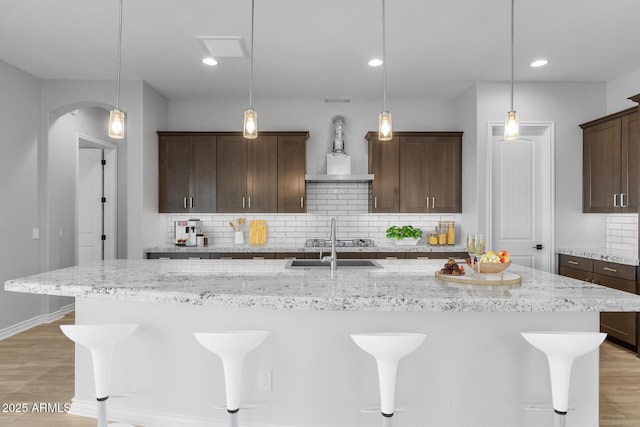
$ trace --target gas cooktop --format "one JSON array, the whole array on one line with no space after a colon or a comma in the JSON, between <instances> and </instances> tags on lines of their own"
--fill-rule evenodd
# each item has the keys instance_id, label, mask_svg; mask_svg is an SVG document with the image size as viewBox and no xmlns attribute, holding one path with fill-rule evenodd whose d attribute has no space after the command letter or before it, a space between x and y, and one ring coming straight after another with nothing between
<instances>
[{"instance_id":1,"label":"gas cooktop","mask_svg":"<svg viewBox=\"0 0 640 427\"><path fill-rule=\"evenodd\" d=\"M338 239L336 242L336 247L371 247L375 246L374 240L368 239L351 239L347 240ZM305 245L307 247L331 247L331 240L327 239L307 239Z\"/></svg>"}]
</instances>

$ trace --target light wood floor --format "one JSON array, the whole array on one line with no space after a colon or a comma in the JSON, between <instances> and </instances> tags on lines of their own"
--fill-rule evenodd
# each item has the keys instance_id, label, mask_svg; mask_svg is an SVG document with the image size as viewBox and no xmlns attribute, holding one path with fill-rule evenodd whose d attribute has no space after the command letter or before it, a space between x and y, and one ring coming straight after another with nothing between
<instances>
[{"instance_id":1,"label":"light wood floor","mask_svg":"<svg viewBox=\"0 0 640 427\"><path fill-rule=\"evenodd\" d=\"M65 404L69 404L73 395L74 381L74 344L60 333L59 324L74 324L74 312L59 321L39 326L0 342L0 426L53 427L95 427L96 423L95 419L70 415L63 412L35 412L40 403L50 404L49 411L57 404L62 411ZM640 426L640 359L631 352L609 343L605 341L600 350L601 361L600 376L600 426L633 427ZM26 404L27 409L26 413L15 412L15 404Z\"/></svg>"}]
</instances>

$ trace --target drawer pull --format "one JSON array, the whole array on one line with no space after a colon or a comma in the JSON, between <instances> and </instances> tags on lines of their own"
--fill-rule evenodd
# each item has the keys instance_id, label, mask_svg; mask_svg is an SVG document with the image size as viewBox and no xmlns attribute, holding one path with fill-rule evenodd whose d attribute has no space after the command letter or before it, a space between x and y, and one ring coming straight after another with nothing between
<instances>
[{"instance_id":1,"label":"drawer pull","mask_svg":"<svg viewBox=\"0 0 640 427\"><path fill-rule=\"evenodd\" d=\"M603 267L603 270L616 273L619 272L615 269L607 267Z\"/></svg>"},{"instance_id":2,"label":"drawer pull","mask_svg":"<svg viewBox=\"0 0 640 427\"><path fill-rule=\"evenodd\" d=\"M579 265L580 263L576 261L574 261L568 260L567 263L570 264L575 265Z\"/></svg>"}]
</instances>

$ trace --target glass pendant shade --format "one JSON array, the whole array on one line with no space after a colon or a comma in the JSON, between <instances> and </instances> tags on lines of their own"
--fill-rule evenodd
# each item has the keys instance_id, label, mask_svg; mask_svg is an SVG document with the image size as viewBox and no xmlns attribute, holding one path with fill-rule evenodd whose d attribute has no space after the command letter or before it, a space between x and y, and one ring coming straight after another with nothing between
<instances>
[{"instance_id":1,"label":"glass pendant shade","mask_svg":"<svg viewBox=\"0 0 640 427\"><path fill-rule=\"evenodd\" d=\"M125 126L124 119L125 117L123 112L118 109L115 109L110 112L108 131L108 136L115 139L123 139L125 131L124 132Z\"/></svg>"},{"instance_id":2,"label":"glass pendant shade","mask_svg":"<svg viewBox=\"0 0 640 427\"><path fill-rule=\"evenodd\" d=\"M504 139L510 141L519 139L519 119L518 115L516 111L509 111L506 116L505 122L505 126Z\"/></svg>"},{"instance_id":3,"label":"glass pendant shade","mask_svg":"<svg viewBox=\"0 0 640 427\"><path fill-rule=\"evenodd\" d=\"M245 111L244 116L243 137L247 139L256 139L258 135L257 120L257 113L254 109L250 108Z\"/></svg>"},{"instance_id":4,"label":"glass pendant shade","mask_svg":"<svg viewBox=\"0 0 640 427\"><path fill-rule=\"evenodd\" d=\"M392 140L393 135L392 134L392 121L390 113L387 111L383 111L379 116L379 130L378 139L381 141L388 141Z\"/></svg>"}]
</instances>

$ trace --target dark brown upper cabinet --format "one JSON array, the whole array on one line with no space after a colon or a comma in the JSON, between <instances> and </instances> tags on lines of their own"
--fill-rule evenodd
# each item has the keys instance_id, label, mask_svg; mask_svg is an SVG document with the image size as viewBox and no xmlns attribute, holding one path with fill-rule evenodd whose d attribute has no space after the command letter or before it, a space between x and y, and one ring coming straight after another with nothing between
<instances>
[{"instance_id":1,"label":"dark brown upper cabinet","mask_svg":"<svg viewBox=\"0 0 640 427\"><path fill-rule=\"evenodd\" d=\"M261 135L256 139L248 140L239 135L219 136L217 147L218 164L217 169L217 198L218 212L238 213L243 212L260 212L264 213L277 212L277 137Z\"/></svg>"},{"instance_id":2,"label":"dark brown upper cabinet","mask_svg":"<svg viewBox=\"0 0 640 427\"><path fill-rule=\"evenodd\" d=\"M583 130L583 213L636 213L638 209L638 149L640 142L640 132L637 107L633 107L580 125Z\"/></svg>"},{"instance_id":3,"label":"dark brown upper cabinet","mask_svg":"<svg viewBox=\"0 0 640 427\"><path fill-rule=\"evenodd\" d=\"M158 132L159 138L159 212L164 213L199 212L216 212L216 137L211 135L192 135L181 133L172 133Z\"/></svg>"},{"instance_id":4,"label":"dark brown upper cabinet","mask_svg":"<svg viewBox=\"0 0 640 427\"><path fill-rule=\"evenodd\" d=\"M279 135L277 146L278 174L277 172L278 189L277 198L278 198L277 207L278 212L295 213L302 213L306 212L306 183L305 179L306 169L306 142L309 136L307 132L303 133L294 133L287 135Z\"/></svg>"},{"instance_id":5,"label":"dark brown upper cabinet","mask_svg":"<svg viewBox=\"0 0 640 427\"><path fill-rule=\"evenodd\" d=\"M461 213L462 132L395 132L392 141L382 142L378 140L376 132L370 132L365 136L369 143L369 172L375 175L371 187L370 212L433 213Z\"/></svg>"},{"instance_id":6,"label":"dark brown upper cabinet","mask_svg":"<svg viewBox=\"0 0 640 427\"><path fill-rule=\"evenodd\" d=\"M160 212L173 213L189 212L262 213L280 212L285 213L306 212L305 178L306 168L306 142L309 132L261 132L256 140L245 140L240 132L159 132L159 186Z\"/></svg>"},{"instance_id":7,"label":"dark brown upper cabinet","mask_svg":"<svg viewBox=\"0 0 640 427\"><path fill-rule=\"evenodd\" d=\"M380 141L377 136L379 132L368 132L365 137L368 142L369 155L368 159L369 167L369 173L374 175L374 179L371 183L371 193L369 202L369 211L373 213L396 213L400 211L399 192L399 169L400 165L399 158L399 138L396 131L394 138L390 141Z\"/></svg>"}]
</instances>

